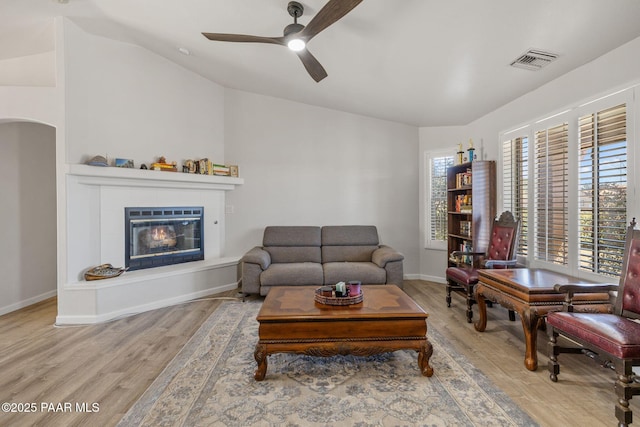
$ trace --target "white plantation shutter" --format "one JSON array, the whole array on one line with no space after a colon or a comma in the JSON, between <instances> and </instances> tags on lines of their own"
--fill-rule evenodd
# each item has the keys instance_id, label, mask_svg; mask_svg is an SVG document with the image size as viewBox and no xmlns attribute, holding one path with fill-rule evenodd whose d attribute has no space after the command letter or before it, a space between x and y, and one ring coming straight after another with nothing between
<instances>
[{"instance_id":1,"label":"white plantation shutter","mask_svg":"<svg viewBox=\"0 0 640 427\"><path fill-rule=\"evenodd\" d=\"M621 268L626 228L627 194L627 146L626 105L623 104L580 117L579 122L579 207L580 211L579 228L579 269L610 276L618 276Z\"/></svg>"},{"instance_id":2,"label":"white plantation shutter","mask_svg":"<svg viewBox=\"0 0 640 427\"><path fill-rule=\"evenodd\" d=\"M568 122L535 132L534 159L534 213L536 217L535 221L534 244L534 259L561 265L567 265L568 261L568 132Z\"/></svg>"},{"instance_id":3,"label":"white plantation shutter","mask_svg":"<svg viewBox=\"0 0 640 427\"><path fill-rule=\"evenodd\" d=\"M503 142L503 204L504 208L511 211L515 217L521 220L520 238L518 244L517 251L518 255L527 257L528 251L528 222L529 218L528 211L528 138L525 136L516 138Z\"/></svg>"}]
</instances>

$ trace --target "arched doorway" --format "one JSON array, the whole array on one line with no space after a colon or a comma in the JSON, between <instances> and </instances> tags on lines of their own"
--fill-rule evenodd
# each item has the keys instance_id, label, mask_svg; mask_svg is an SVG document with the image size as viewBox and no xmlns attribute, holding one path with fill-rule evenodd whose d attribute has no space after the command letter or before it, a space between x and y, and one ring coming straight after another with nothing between
<instances>
[{"instance_id":1,"label":"arched doorway","mask_svg":"<svg viewBox=\"0 0 640 427\"><path fill-rule=\"evenodd\" d=\"M0 156L2 163L0 170L0 193L2 200L0 211L0 226L2 230L0 242L0 267L4 277L0 283L0 315L32 304L55 295L57 290L56 191L56 129L46 124L24 121L0 120Z\"/></svg>"}]
</instances>

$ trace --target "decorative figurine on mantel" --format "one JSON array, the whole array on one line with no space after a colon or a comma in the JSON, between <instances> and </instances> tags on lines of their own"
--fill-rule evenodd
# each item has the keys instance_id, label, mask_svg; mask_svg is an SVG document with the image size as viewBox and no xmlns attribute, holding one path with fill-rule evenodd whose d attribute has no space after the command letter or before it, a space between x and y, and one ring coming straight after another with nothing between
<instances>
[{"instance_id":1,"label":"decorative figurine on mantel","mask_svg":"<svg viewBox=\"0 0 640 427\"><path fill-rule=\"evenodd\" d=\"M458 145L457 160L457 164L462 164L463 162L463 156L464 152L462 148L462 144L460 142Z\"/></svg>"},{"instance_id":2,"label":"decorative figurine on mantel","mask_svg":"<svg viewBox=\"0 0 640 427\"><path fill-rule=\"evenodd\" d=\"M162 156L160 156L158 162L154 163L151 164L151 169L154 170L166 171L177 172L177 162L167 163L165 158L166 157Z\"/></svg>"},{"instance_id":3,"label":"decorative figurine on mantel","mask_svg":"<svg viewBox=\"0 0 640 427\"><path fill-rule=\"evenodd\" d=\"M469 142L469 146L468 150L467 150L469 154L468 159L469 162L472 162L474 159L474 153L475 149L473 145L473 141L470 137Z\"/></svg>"},{"instance_id":4,"label":"decorative figurine on mantel","mask_svg":"<svg viewBox=\"0 0 640 427\"><path fill-rule=\"evenodd\" d=\"M107 167L108 165L109 167L107 158L105 156L97 155L89 159L86 163L87 165L96 166Z\"/></svg>"},{"instance_id":5,"label":"decorative figurine on mantel","mask_svg":"<svg viewBox=\"0 0 640 427\"><path fill-rule=\"evenodd\" d=\"M192 159L188 159L184 161L183 166L183 173L188 173L195 174L197 170L197 161L191 160Z\"/></svg>"}]
</instances>

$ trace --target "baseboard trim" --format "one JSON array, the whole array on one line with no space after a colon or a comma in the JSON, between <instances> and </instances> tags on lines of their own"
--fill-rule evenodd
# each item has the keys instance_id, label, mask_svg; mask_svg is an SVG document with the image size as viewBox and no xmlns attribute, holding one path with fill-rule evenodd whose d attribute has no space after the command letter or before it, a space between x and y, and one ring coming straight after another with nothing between
<instances>
[{"instance_id":1,"label":"baseboard trim","mask_svg":"<svg viewBox=\"0 0 640 427\"><path fill-rule=\"evenodd\" d=\"M216 286L203 290L162 300L155 301L145 304L127 308L98 315L64 315L56 317L56 326L73 325L85 325L101 323L135 315L145 312L178 304L201 298L213 296L217 294L238 288L238 282Z\"/></svg>"},{"instance_id":2,"label":"baseboard trim","mask_svg":"<svg viewBox=\"0 0 640 427\"><path fill-rule=\"evenodd\" d=\"M434 276L419 274L408 274L403 277L406 280L421 280L438 283L445 284L446 284L446 280L444 277Z\"/></svg>"},{"instance_id":3,"label":"baseboard trim","mask_svg":"<svg viewBox=\"0 0 640 427\"><path fill-rule=\"evenodd\" d=\"M0 316L29 306L57 295L57 291L53 290L21 301L14 303L4 307L0 307Z\"/></svg>"}]
</instances>

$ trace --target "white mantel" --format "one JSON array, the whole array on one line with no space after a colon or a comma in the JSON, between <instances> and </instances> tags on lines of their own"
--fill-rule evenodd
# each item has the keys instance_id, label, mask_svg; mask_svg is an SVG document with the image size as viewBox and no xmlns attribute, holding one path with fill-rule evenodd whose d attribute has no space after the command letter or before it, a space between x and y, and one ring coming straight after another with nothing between
<instances>
[{"instance_id":1,"label":"white mantel","mask_svg":"<svg viewBox=\"0 0 640 427\"><path fill-rule=\"evenodd\" d=\"M244 183L244 179L235 177L205 175L126 168L92 166L80 164L69 164L67 168L67 175L78 177L79 182L89 185L99 185L141 187L171 188L186 189L233 190L236 186Z\"/></svg>"},{"instance_id":2,"label":"white mantel","mask_svg":"<svg viewBox=\"0 0 640 427\"><path fill-rule=\"evenodd\" d=\"M189 174L185 173L69 164L66 168L67 204L67 231L66 282L58 290L59 306L57 324L79 324L100 322L120 316L144 311L236 288L238 256L224 256L225 193L244 183L242 178ZM84 271L92 266L108 263L118 266L124 266L124 207L154 207L159 206L204 206L205 260L130 272L116 278L88 282L83 279Z\"/></svg>"}]
</instances>

